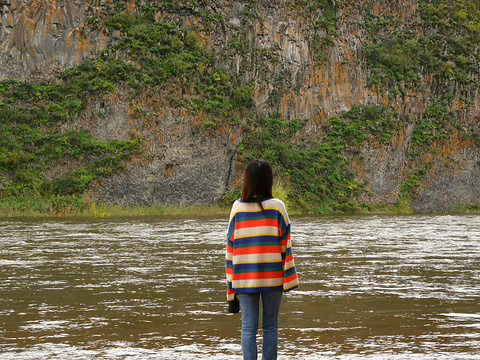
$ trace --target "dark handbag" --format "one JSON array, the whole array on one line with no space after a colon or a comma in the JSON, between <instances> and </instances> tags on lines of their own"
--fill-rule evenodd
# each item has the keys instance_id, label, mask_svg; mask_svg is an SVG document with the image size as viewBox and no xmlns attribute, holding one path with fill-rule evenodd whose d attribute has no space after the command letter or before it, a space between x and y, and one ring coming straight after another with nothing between
<instances>
[{"instance_id":1,"label":"dark handbag","mask_svg":"<svg viewBox=\"0 0 480 360\"><path fill-rule=\"evenodd\" d=\"M240 310L240 303L238 299L236 293L234 299L234 300L229 302L229 312L232 313L238 313Z\"/></svg>"}]
</instances>

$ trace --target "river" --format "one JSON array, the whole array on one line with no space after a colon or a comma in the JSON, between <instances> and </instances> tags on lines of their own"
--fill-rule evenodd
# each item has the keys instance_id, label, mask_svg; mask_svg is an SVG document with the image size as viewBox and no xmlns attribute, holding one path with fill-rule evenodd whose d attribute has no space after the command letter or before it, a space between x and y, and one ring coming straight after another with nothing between
<instances>
[{"instance_id":1,"label":"river","mask_svg":"<svg viewBox=\"0 0 480 360\"><path fill-rule=\"evenodd\" d=\"M153 218L0 219L0 359L134 359L199 360L241 359L240 336L240 314L228 314L225 301L224 250L227 219L215 217L151 217ZM292 244L301 283L299 288L284 296L280 317L279 360L316 359L393 359L480 359L480 215L379 215L372 216L292 217Z\"/></svg>"}]
</instances>

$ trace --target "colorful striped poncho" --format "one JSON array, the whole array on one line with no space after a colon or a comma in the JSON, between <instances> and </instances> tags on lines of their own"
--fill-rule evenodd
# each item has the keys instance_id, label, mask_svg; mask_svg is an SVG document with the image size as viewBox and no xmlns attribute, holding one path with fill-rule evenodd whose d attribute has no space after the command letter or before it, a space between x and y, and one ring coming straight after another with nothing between
<instances>
[{"instance_id":1,"label":"colorful striped poncho","mask_svg":"<svg viewBox=\"0 0 480 360\"><path fill-rule=\"evenodd\" d=\"M235 293L248 293L281 290L286 292L298 287L298 279L291 247L290 232L290 222L283 201L273 198L267 198L262 201L265 213L263 213L256 201L245 201L237 200L233 205L230 217L226 247L226 258L225 262L227 283L227 300L232 302Z\"/></svg>"}]
</instances>

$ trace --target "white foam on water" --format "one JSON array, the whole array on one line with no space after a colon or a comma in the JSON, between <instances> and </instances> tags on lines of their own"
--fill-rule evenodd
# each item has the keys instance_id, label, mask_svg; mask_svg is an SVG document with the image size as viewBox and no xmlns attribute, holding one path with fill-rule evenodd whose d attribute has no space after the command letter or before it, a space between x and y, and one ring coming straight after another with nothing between
<instances>
[{"instance_id":1,"label":"white foam on water","mask_svg":"<svg viewBox=\"0 0 480 360\"><path fill-rule=\"evenodd\" d=\"M0 300L0 330L4 340L0 344L0 360L60 359L203 360L241 359L240 334L240 315L228 314L225 299L224 250L227 220L223 218L184 219L179 218L129 219L60 219L0 220L0 290L4 295ZM480 345L478 305L480 298L480 215L416 215L408 216L292 217L292 241L301 287L285 296L280 321L279 360L447 360L480 359Z\"/></svg>"}]
</instances>

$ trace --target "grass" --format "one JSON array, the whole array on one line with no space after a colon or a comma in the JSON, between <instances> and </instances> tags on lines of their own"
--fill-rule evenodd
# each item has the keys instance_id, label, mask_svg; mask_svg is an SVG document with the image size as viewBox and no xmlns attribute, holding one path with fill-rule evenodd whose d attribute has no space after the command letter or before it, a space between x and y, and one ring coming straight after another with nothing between
<instances>
[{"instance_id":1,"label":"grass","mask_svg":"<svg viewBox=\"0 0 480 360\"><path fill-rule=\"evenodd\" d=\"M228 203L205 205L171 205L163 204L151 206L135 206L131 207L125 206L97 203L87 196L81 198L62 196L43 198L26 194L22 197L8 197L0 200L0 217L4 218L23 217L32 217L36 218L49 217L95 217L102 218L125 217L143 217L182 216L187 217L214 216L229 217L231 207ZM416 213L405 203L400 202L395 205L383 204L351 203L341 208L333 207L315 215L365 215L394 214L406 215ZM480 213L480 204L469 205L459 204L451 211L455 213ZM312 213L306 212L294 207L288 207L288 201L286 201L288 211L290 216L307 215ZM282 196L277 187L274 192L274 196L278 197Z\"/></svg>"},{"instance_id":2,"label":"grass","mask_svg":"<svg viewBox=\"0 0 480 360\"><path fill-rule=\"evenodd\" d=\"M96 217L101 218L124 217L150 217L173 216L195 217L202 216L219 216L227 218L230 213L233 196L229 202L225 201L220 204L200 205L175 205L161 204L150 206L126 206L97 203L87 195L80 198L73 196L42 197L31 194L25 194L21 196L12 196L0 199L0 217L6 218L19 217ZM326 207L324 212L309 212L290 205L284 189L277 182L274 187L274 196L285 201L290 216L301 215L367 215L394 214L407 215L417 213L410 207L408 199L403 198L394 205L388 204L376 204L349 202L339 206ZM450 212L459 214L466 213L480 213L480 203L473 204L459 203L454 206Z\"/></svg>"},{"instance_id":3,"label":"grass","mask_svg":"<svg viewBox=\"0 0 480 360\"><path fill-rule=\"evenodd\" d=\"M187 205L189 206L175 205L135 206L131 207L97 203L87 198L79 199L76 201L66 202L65 199L53 198L52 197L43 199L30 197L20 198L5 198L0 201L0 217L90 217L131 217L156 216L228 216L230 212L230 208L218 205Z\"/></svg>"},{"instance_id":4,"label":"grass","mask_svg":"<svg viewBox=\"0 0 480 360\"><path fill-rule=\"evenodd\" d=\"M163 205L145 206L125 207L118 205L96 205L96 203L92 203L91 207L85 213L86 216L101 217L131 217L154 216L184 216L188 217L193 216L223 216L227 217L230 213L230 209L219 205L190 205L186 206L178 205Z\"/></svg>"}]
</instances>

